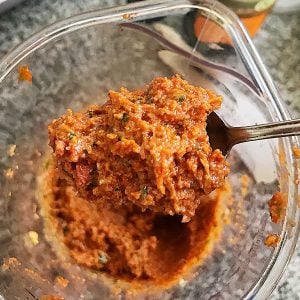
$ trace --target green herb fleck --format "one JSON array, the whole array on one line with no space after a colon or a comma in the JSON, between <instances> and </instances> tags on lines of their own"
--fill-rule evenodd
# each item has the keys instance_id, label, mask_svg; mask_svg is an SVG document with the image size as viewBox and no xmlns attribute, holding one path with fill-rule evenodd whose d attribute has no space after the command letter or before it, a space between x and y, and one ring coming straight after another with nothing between
<instances>
[{"instance_id":1,"label":"green herb fleck","mask_svg":"<svg viewBox=\"0 0 300 300\"><path fill-rule=\"evenodd\" d=\"M129 160L130 159L125 158L124 160L123 158L123 162L124 166L129 167L131 164Z\"/></svg>"},{"instance_id":2,"label":"green herb fleck","mask_svg":"<svg viewBox=\"0 0 300 300\"><path fill-rule=\"evenodd\" d=\"M63 234L66 235L68 234L70 230L69 229L66 225L63 229Z\"/></svg>"},{"instance_id":3,"label":"green herb fleck","mask_svg":"<svg viewBox=\"0 0 300 300\"><path fill-rule=\"evenodd\" d=\"M144 185L146 186L143 186L140 192L140 197L143 199L148 195L149 191L149 190L148 186Z\"/></svg>"},{"instance_id":4,"label":"green herb fleck","mask_svg":"<svg viewBox=\"0 0 300 300\"><path fill-rule=\"evenodd\" d=\"M45 161L44 165L44 169L47 170L48 170L49 167L51 162L49 158L48 160Z\"/></svg>"},{"instance_id":5,"label":"green herb fleck","mask_svg":"<svg viewBox=\"0 0 300 300\"><path fill-rule=\"evenodd\" d=\"M95 115L94 111L93 110L89 110L87 113L88 117L91 118Z\"/></svg>"},{"instance_id":6,"label":"green herb fleck","mask_svg":"<svg viewBox=\"0 0 300 300\"><path fill-rule=\"evenodd\" d=\"M73 132L69 132L67 136L69 140L71 140L77 135Z\"/></svg>"},{"instance_id":7,"label":"green herb fleck","mask_svg":"<svg viewBox=\"0 0 300 300\"><path fill-rule=\"evenodd\" d=\"M106 264L108 261L108 257L106 253L102 251L100 251L99 254L98 258L100 263L102 264Z\"/></svg>"},{"instance_id":8,"label":"green herb fleck","mask_svg":"<svg viewBox=\"0 0 300 300\"><path fill-rule=\"evenodd\" d=\"M86 189L89 191L92 191L96 186L97 188L97 183L93 182L91 182L87 185Z\"/></svg>"},{"instance_id":9,"label":"green herb fleck","mask_svg":"<svg viewBox=\"0 0 300 300\"><path fill-rule=\"evenodd\" d=\"M146 103L150 104L153 103L153 100L151 96L147 96L146 99Z\"/></svg>"},{"instance_id":10,"label":"green herb fleck","mask_svg":"<svg viewBox=\"0 0 300 300\"><path fill-rule=\"evenodd\" d=\"M93 171L92 174L90 182L87 184L86 189L87 191L91 191L96 187L98 186L98 178L96 174L95 175L95 171ZM70 175L69 176L70 178Z\"/></svg>"},{"instance_id":11,"label":"green herb fleck","mask_svg":"<svg viewBox=\"0 0 300 300\"><path fill-rule=\"evenodd\" d=\"M178 102L181 103L185 101L186 100L186 96L184 95L180 95L178 98Z\"/></svg>"},{"instance_id":12,"label":"green herb fleck","mask_svg":"<svg viewBox=\"0 0 300 300\"><path fill-rule=\"evenodd\" d=\"M70 175L68 171L66 171L63 167L62 170L67 177L70 177Z\"/></svg>"},{"instance_id":13,"label":"green herb fleck","mask_svg":"<svg viewBox=\"0 0 300 300\"><path fill-rule=\"evenodd\" d=\"M128 113L123 113L123 115L121 119L121 121L124 125L125 124L128 122L129 118L129 117Z\"/></svg>"},{"instance_id":14,"label":"green herb fleck","mask_svg":"<svg viewBox=\"0 0 300 300\"><path fill-rule=\"evenodd\" d=\"M143 99L143 97L137 97L136 100L137 102L141 102Z\"/></svg>"}]
</instances>

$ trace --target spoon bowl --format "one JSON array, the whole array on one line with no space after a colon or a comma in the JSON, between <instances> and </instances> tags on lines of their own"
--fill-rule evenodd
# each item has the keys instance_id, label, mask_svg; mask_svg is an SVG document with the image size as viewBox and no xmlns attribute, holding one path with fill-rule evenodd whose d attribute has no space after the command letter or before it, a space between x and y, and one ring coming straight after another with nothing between
<instances>
[{"instance_id":1,"label":"spoon bowl","mask_svg":"<svg viewBox=\"0 0 300 300\"><path fill-rule=\"evenodd\" d=\"M257 125L241 127L232 127L220 118L217 113L213 112L209 116L207 120L207 132L210 139L210 144L213 149L220 149L225 158L229 155L230 151L234 145L244 142L266 139L281 137L300 135L300 119L291 120Z\"/></svg>"}]
</instances>

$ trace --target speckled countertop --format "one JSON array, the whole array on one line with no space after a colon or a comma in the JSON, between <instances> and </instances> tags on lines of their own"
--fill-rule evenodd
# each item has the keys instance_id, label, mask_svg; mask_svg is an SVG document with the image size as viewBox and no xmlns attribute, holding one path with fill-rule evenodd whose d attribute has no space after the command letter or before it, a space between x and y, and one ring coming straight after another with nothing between
<instances>
[{"instance_id":1,"label":"speckled countertop","mask_svg":"<svg viewBox=\"0 0 300 300\"><path fill-rule=\"evenodd\" d=\"M288 106L293 117L300 117L300 12L291 14L281 15L272 13L268 18L262 29L255 38L254 41L263 60L267 66ZM125 0L90 0L86 1L78 0L25 0L22 4L8 12L0 16L0 58L30 35L55 21L75 14L80 12L102 7L114 6L118 4L123 4ZM292 260L287 270L278 287L274 292L271 299L300 299L300 241L298 247Z\"/></svg>"},{"instance_id":2,"label":"speckled countertop","mask_svg":"<svg viewBox=\"0 0 300 300\"><path fill-rule=\"evenodd\" d=\"M262 29L255 38L254 42L263 60L272 76L289 108L290 113L294 117L300 117L300 28L300 11L293 14L279 15L273 14L269 16ZM272 300L283 299L289 299L296 300L300 299L300 239L295 253L278 287L274 292L271 298Z\"/></svg>"}]
</instances>

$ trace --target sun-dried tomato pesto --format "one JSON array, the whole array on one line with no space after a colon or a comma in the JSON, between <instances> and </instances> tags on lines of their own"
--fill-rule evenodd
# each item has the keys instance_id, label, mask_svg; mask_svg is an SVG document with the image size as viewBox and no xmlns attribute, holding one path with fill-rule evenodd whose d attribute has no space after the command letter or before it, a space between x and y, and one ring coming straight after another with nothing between
<instances>
[{"instance_id":1,"label":"sun-dried tomato pesto","mask_svg":"<svg viewBox=\"0 0 300 300\"><path fill-rule=\"evenodd\" d=\"M46 227L51 228L51 237L53 230L54 236L66 246L67 252L63 251L71 256L74 262L82 266L98 271L111 277L133 283L151 283L165 286L175 282L192 267L200 264L211 252L213 244L220 238L222 219L222 190L217 191L214 195L205 196L191 221L187 223L182 223L180 216L170 216L148 210L142 211L138 206L131 204L116 207L107 203L100 209L92 202L80 198L72 186L68 185L66 181L58 178L58 171L51 162L48 169L42 175L42 195L46 195L40 200L44 212ZM55 279L60 283L68 285L63 281Z\"/></svg>"},{"instance_id":2,"label":"sun-dried tomato pesto","mask_svg":"<svg viewBox=\"0 0 300 300\"><path fill-rule=\"evenodd\" d=\"M108 100L103 106L93 105L86 112L73 113L70 109L67 114L52 122L49 126L49 134L50 144L53 149L59 171L59 176L68 180L76 189L84 199L95 200L102 203L108 202L114 205L121 205L125 203L135 204L144 209L148 208L154 211L172 215L177 214L184 216L182 221L187 221L194 215L203 194L207 194L224 184L224 177L229 173L229 168L220 150L211 150L206 129L206 120L210 112L219 108L222 101L221 97L204 88L192 86L177 75L170 78L160 77L154 78L150 85L140 90L130 91L125 88L121 88L120 92L110 91L108 95Z\"/></svg>"}]
</instances>

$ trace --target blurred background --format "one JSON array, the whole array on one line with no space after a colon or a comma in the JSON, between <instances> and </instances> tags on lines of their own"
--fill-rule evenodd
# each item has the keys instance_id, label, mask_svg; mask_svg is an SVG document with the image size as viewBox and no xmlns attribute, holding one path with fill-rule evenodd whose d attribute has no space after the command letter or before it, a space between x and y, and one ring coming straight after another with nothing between
<instances>
[{"instance_id":1,"label":"blurred background","mask_svg":"<svg viewBox=\"0 0 300 300\"><path fill-rule=\"evenodd\" d=\"M257 49L279 89L293 117L300 117L300 0L223 0L222 2L230 7L238 14L250 33ZM31 0L0 0L0 59L13 48L30 36L44 27L57 21L79 13L96 9L126 4L134 1L116 0ZM271 299L300 299L300 246L298 242L298 247L286 273ZM188 22L192 22L194 30L190 34L192 39L197 37L197 27L202 20L193 15ZM213 27L210 36L200 36L203 42L213 43L217 41L209 40L213 36L218 36Z\"/></svg>"}]
</instances>

